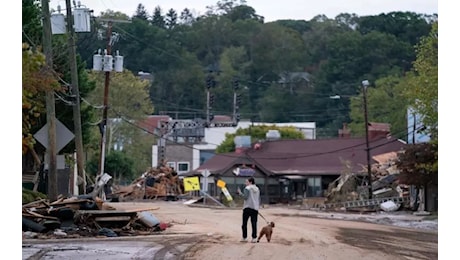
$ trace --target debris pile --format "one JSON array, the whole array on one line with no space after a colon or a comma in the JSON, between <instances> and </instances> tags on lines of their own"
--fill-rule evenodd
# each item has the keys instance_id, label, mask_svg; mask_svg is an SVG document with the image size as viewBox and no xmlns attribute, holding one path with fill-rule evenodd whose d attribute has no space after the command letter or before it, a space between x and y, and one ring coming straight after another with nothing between
<instances>
[{"instance_id":1,"label":"debris pile","mask_svg":"<svg viewBox=\"0 0 460 260\"><path fill-rule=\"evenodd\" d=\"M372 165L372 176L373 180L372 184L372 194L374 199L384 198L405 197L409 196L409 186L407 185L400 184L398 178L399 172L396 166L396 161L397 155L395 152L372 157L378 162ZM325 203L330 204L335 204L342 203L345 205L354 205L346 202L362 200L366 200L368 197L368 186L365 180L367 176L367 168L363 167L363 172L355 173L348 171L342 174L340 177L330 184L326 193L326 198Z\"/></svg>"},{"instance_id":2,"label":"debris pile","mask_svg":"<svg viewBox=\"0 0 460 260\"><path fill-rule=\"evenodd\" d=\"M151 168L141 176L135 180L128 186L114 186L112 196L117 196L119 201L129 201L143 199L153 199L169 197L173 197L175 198L180 195L184 194L184 189L183 184L177 173L173 168L166 166L160 166Z\"/></svg>"},{"instance_id":3,"label":"debris pile","mask_svg":"<svg viewBox=\"0 0 460 260\"><path fill-rule=\"evenodd\" d=\"M133 208L123 204L104 202L99 197L93 198L89 195L79 195L81 196L66 198L61 198L51 203L46 199L42 199L22 205L22 225L23 235L27 238L48 238L61 237L74 238L90 236L119 236L146 235L165 230L167 228L172 226L172 224L161 222L153 215L152 211L160 208L147 208L138 206Z\"/></svg>"}]
</instances>

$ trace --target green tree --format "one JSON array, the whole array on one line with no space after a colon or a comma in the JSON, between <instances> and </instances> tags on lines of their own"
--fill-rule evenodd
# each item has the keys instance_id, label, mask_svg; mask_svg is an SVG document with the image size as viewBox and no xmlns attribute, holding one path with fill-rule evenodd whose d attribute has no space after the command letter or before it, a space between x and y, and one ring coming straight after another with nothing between
<instances>
[{"instance_id":1,"label":"green tree","mask_svg":"<svg viewBox=\"0 0 460 260\"><path fill-rule=\"evenodd\" d=\"M375 87L367 87L367 94L368 119L370 122L389 123L391 134L400 139L407 139L407 121L406 117L407 111L407 99L404 97L403 92L406 86L404 79L398 76L389 76L377 80L375 83ZM352 97L350 104L350 116L351 122L349 125L352 135L359 136L365 136L363 101L362 94L361 96Z\"/></svg>"},{"instance_id":2,"label":"green tree","mask_svg":"<svg viewBox=\"0 0 460 260\"><path fill-rule=\"evenodd\" d=\"M226 16L227 16L234 22L238 20L245 20L249 19L264 23L263 22L263 17L259 15L257 15L255 9L249 6L245 5L240 5L236 6L227 12Z\"/></svg>"},{"instance_id":3,"label":"green tree","mask_svg":"<svg viewBox=\"0 0 460 260\"><path fill-rule=\"evenodd\" d=\"M401 183L409 185L414 185L419 188L424 187L430 184L434 184L437 185L438 175L438 148L437 143L421 143L419 144L412 144L405 148L405 152L400 154L398 157L397 166L400 171L400 176L399 178Z\"/></svg>"},{"instance_id":4,"label":"green tree","mask_svg":"<svg viewBox=\"0 0 460 260\"><path fill-rule=\"evenodd\" d=\"M38 1L32 0L22 0L22 42L35 47L41 43L42 32L41 19L41 8Z\"/></svg>"},{"instance_id":5,"label":"green tree","mask_svg":"<svg viewBox=\"0 0 460 260\"><path fill-rule=\"evenodd\" d=\"M259 125L257 126L251 126L247 128L240 128L233 134L227 134L225 139L216 149L216 153L225 153L235 151L235 147L234 138L237 136L250 136L253 143L256 140L262 140L266 139L266 133L270 130L278 130L280 133L281 139L304 139L304 134L300 131L293 127L279 127L275 125Z\"/></svg>"},{"instance_id":6,"label":"green tree","mask_svg":"<svg viewBox=\"0 0 460 260\"><path fill-rule=\"evenodd\" d=\"M195 20L194 16L193 15L188 8L184 8L184 9L181 13L179 19L181 24L188 25L188 26L192 25L192 24Z\"/></svg>"},{"instance_id":7,"label":"green tree","mask_svg":"<svg viewBox=\"0 0 460 260\"><path fill-rule=\"evenodd\" d=\"M148 115L153 114L153 105L150 100L148 90L149 82L140 79L135 76L129 70L125 70L121 73L111 73L109 85L108 106L108 118L111 119L107 124L107 150L106 155L110 154L113 150L114 144L122 144L128 146L133 143L138 143L132 140L142 137L131 131L123 132L122 123L126 120L130 122L135 122L143 119ZM96 88L87 98L89 102L94 105L99 104L103 104L105 85L105 73L99 72L91 72L89 75L90 79L96 82ZM93 132L99 132L99 127L93 127ZM100 112L102 117L102 110Z\"/></svg>"},{"instance_id":8,"label":"green tree","mask_svg":"<svg viewBox=\"0 0 460 260\"><path fill-rule=\"evenodd\" d=\"M406 12L396 11L398 12L383 13L373 16L360 16L357 28L362 34L366 34L375 31L393 35L402 41L407 42L412 46L416 44L420 41L420 37L429 33L431 25L431 21L437 20L437 15L429 15L419 14L412 12Z\"/></svg>"},{"instance_id":9,"label":"green tree","mask_svg":"<svg viewBox=\"0 0 460 260\"><path fill-rule=\"evenodd\" d=\"M134 15L133 18L136 18L147 21L149 18L148 13L144 5L140 3L139 3L136 10Z\"/></svg>"},{"instance_id":10,"label":"green tree","mask_svg":"<svg viewBox=\"0 0 460 260\"><path fill-rule=\"evenodd\" d=\"M173 9L171 7L165 17L165 27L168 29L173 29L177 24L178 17L177 16L177 12Z\"/></svg>"},{"instance_id":11,"label":"green tree","mask_svg":"<svg viewBox=\"0 0 460 260\"><path fill-rule=\"evenodd\" d=\"M423 124L428 128L423 132L430 134L432 139L437 139L438 121L438 24L437 22L433 24L430 34L422 38L420 42L416 47L416 55L417 57L412 71L407 77L407 82L408 86L406 89L405 95L408 100L410 105L415 109L415 112L421 115Z\"/></svg>"},{"instance_id":12,"label":"green tree","mask_svg":"<svg viewBox=\"0 0 460 260\"><path fill-rule=\"evenodd\" d=\"M105 157L104 166L104 171L110 175L111 175L114 181L114 184L117 184L126 182L130 182L136 178L135 165L136 162L131 158L123 151L114 151ZM86 171L94 177L95 177L98 170L99 162L98 157L95 157L87 162Z\"/></svg>"},{"instance_id":13,"label":"green tree","mask_svg":"<svg viewBox=\"0 0 460 260\"><path fill-rule=\"evenodd\" d=\"M162 14L162 10L160 6L156 6L153 13L151 23L153 25L163 29L165 28L165 18Z\"/></svg>"},{"instance_id":14,"label":"green tree","mask_svg":"<svg viewBox=\"0 0 460 260\"><path fill-rule=\"evenodd\" d=\"M33 136L34 131L41 127L40 117L43 117L45 113L45 95L47 91L59 90L60 88L58 83L54 75L45 64L45 58L44 54L37 50L32 49L28 44L24 43L22 46L22 152L24 154L33 147L36 142Z\"/></svg>"}]
</instances>

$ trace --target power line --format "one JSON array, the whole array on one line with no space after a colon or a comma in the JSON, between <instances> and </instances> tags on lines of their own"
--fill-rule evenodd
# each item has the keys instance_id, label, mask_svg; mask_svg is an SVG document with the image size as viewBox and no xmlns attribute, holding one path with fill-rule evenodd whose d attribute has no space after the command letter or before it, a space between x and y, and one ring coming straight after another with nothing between
<instances>
[{"instance_id":1,"label":"power line","mask_svg":"<svg viewBox=\"0 0 460 260\"><path fill-rule=\"evenodd\" d=\"M278 157L256 158L259 159L284 160L289 159L305 158L323 155L328 154L332 154L351 149L365 145L365 141L361 143L325 152L319 153L309 153L307 154L303 153L294 155L290 154L288 156L280 157L278 153L277 156ZM119 113L115 111L118 117L132 126L133 126L157 137L161 138L161 136L132 122ZM402 140L395 138L391 140L380 144L369 147L370 150L395 142ZM177 144L191 149L200 151L200 149L195 148L192 146L182 143L175 141L171 141ZM231 155L233 154L219 154L219 156L224 156L228 157L237 158L241 155ZM387 137L381 137L370 142L372 143L376 143L384 139L387 139ZM418 127L415 131L422 129L424 127ZM404 132L404 134L412 134L409 132ZM214 144L212 144L218 146L220 145ZM399 131L401 133L404 131ZM208 143L211 144L213 143Z\"/></svg>"}]
</instances>

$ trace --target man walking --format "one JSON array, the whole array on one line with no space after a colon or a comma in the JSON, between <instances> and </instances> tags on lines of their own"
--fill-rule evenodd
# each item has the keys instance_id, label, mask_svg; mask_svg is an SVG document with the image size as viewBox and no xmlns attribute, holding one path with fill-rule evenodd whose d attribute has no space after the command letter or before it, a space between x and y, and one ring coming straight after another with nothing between
<instances>
[{"instance_id":1,"label":"man walking","mask_svg":"<svg viewBox=\"0 0 460 260\"><path fill-rule=\"evenodd\" d=\"M251 233L252 238L251 242L256 244L257 240L257 224L258 212L260 204L260 192L259 188L255 185L255 181L253 177L251 177L246 180L246 186L243 193L238 187L238 192L244 199L242 221L242 238L241 242L248 242L247 235L247 225L249 218L251 219L252 235Z\"/></svg>"}]
</instances>

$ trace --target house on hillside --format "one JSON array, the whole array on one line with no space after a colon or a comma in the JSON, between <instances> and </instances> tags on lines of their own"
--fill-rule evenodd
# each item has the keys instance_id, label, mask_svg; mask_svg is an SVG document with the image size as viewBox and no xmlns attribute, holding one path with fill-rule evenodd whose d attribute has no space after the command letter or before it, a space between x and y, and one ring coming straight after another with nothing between
<instances>
[{"instance_id":1,"label":"house on hillside","mask_svg":"<svg viewBox=\"0 0 460 260\"><path fill-rule=\"evenodd\" d=\"M311 79L311 77L309 73L305 72L284 72L279 75L279 77L278 84L279 84L285 88L289 89L291 94L295 93L296 89L306 88L311 87L310 77Z\"/></svg>"},{"instance_id":2,"label":"house on hillside","mask_svg":"<svg viewBox=\"0 0 460 260\"><path fill-rule=\"evenodd\" d=\"M211 187L219 180L225 181L228 191L235 194L238 187L243 188L246 177L254 177L261 190L262 199L264 203L272 203L293 201L313 197L323 197L330 183L337 179L343 172L352 172L362 176L363 181L367 176L367 158L365 138L340 138L336 139L306 140L276 140L257 143L246 149L240 149L233 153L217 154L198 168L185 174L185 176L200 176L203 171L207 170L211 173L208 182ZM397 139L384 135L374 135L370 142L370 149L371 158L378 155L402 151L407 143ZM207 189L217 192L211 196L219 196L218 191L214 186Z\"/></svg>"}]
</instances>

